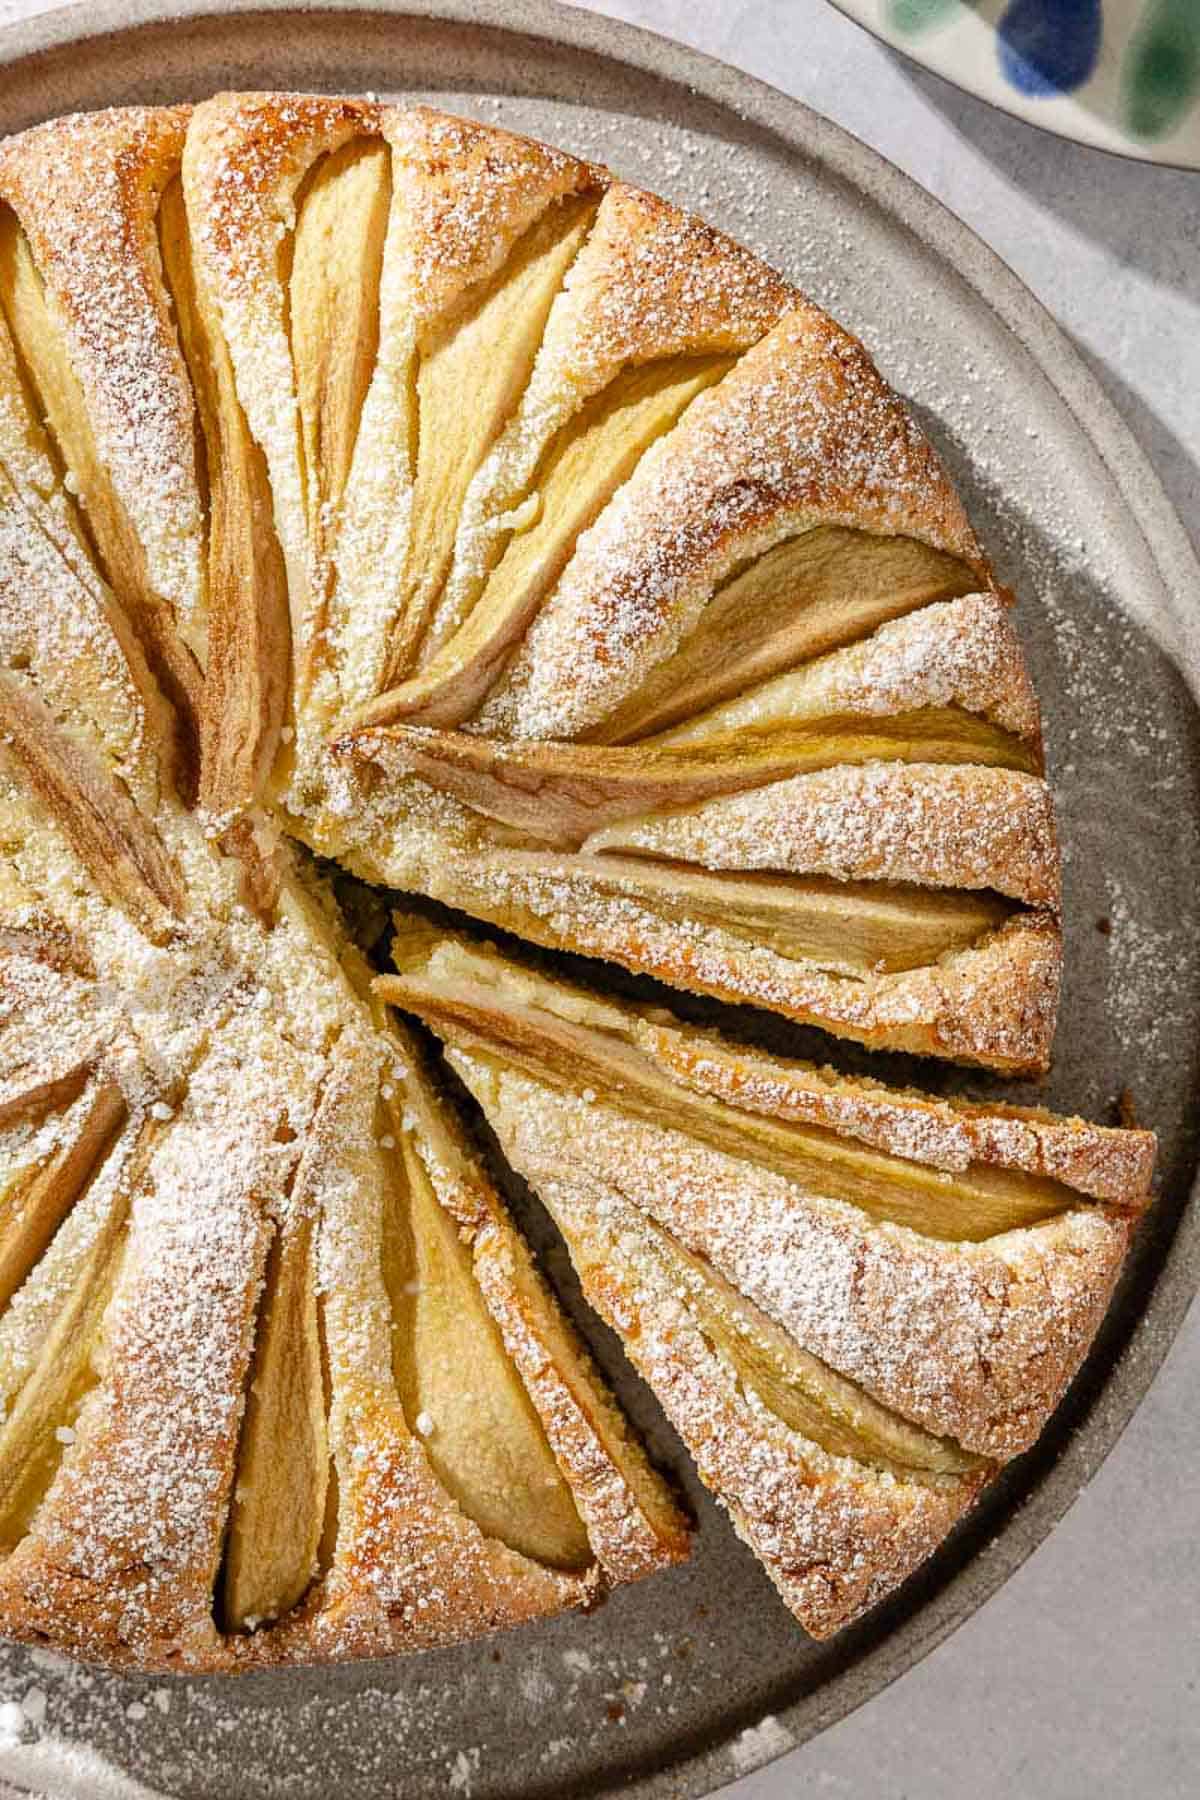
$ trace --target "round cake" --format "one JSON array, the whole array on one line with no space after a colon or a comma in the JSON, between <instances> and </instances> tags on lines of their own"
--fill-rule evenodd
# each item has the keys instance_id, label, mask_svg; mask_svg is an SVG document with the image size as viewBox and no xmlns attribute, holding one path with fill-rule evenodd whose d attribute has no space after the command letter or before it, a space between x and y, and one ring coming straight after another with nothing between
<instances>
[{"instance_id":1,"label":"round cake","mask_svg":"<svg viewBox=\"0 0 1200 1800\"><path fill-rule=\"evenodd\" d=\"M881 1599L933 1550L1000 1466L1033 1443L1089 1348L1150 1189L1153 1137L1010 1106L951 1101L755 1051L671 1012L669 988L757 1006L853 1041L1026 1074L1048 1066L1061 971L1060 867L1037 708L1010 612L943 467L862 346L747 250L677 208L561 151L425 108L304 95L224 94L197 105L55 119L0 147L0 1633L96 1662L190 1672L377 1655L454 1642L596 1600L689 1554L690 1525L537 1268L459 1114L448 1071L472 1092L508 1161L546 1203L584 1287L798 1620L824 1636ZM601 993L558 964L565 950L665 983L654 1003Z\"/></svg>"}]
</instances>

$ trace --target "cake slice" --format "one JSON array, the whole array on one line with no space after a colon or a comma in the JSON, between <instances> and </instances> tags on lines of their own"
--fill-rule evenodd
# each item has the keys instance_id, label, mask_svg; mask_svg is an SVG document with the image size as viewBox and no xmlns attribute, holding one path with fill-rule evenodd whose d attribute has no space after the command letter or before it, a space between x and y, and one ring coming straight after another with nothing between
<instances>
[{"instance_id":1,"label":"cake slice","mask_svg":"<svg viewBox=\"0 0 1200 1800\"><path fill-rule=\"evenodd\" d=\"M627 744L508 738L395 724L355 730L339 742L336 754L358 786L358 805L330 824L335 853L359 873L415 888L545 945L607 957L681 986L759 1003L874 1045L930 1052L1016 1070L1045 1066L1058 994L1060 869L1051 798L1042 776L1039 714L1004 601L983 592L929 603L665 732ZM438 811L420 806L417 783L438 791Z\"/></svg>"},{"instance_id":2,"label":"cake slice","mask_svg":"<svg viewBox=\"0 0 1200 1800\"><path fill-rule=\"evenodd\" d=\"M943 1101L751 1051L679 1023L659 1009L611 1000L414 918L397 915L396 974L378 978L375 992L423 1018L444 1042L449 1062L475 1095L508 1160L537 1190L564 1235L588 1297L623 1340L712 1487L804 1626L823 1637L878 1601L929 1555L1000 1465L1034 1443L1089 1349L1148 1194L1155 1146L1151 1133L1100 1128L1038 1111Z\"/></svg>"}]
</instances>

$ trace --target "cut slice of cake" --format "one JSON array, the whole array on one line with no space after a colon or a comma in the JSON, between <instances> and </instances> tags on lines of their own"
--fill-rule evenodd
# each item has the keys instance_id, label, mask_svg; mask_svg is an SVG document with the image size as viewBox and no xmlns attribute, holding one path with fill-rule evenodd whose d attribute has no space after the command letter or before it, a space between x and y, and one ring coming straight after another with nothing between
<instances>
[{"instance_id":1,"label":"cut slice of cake","mask_svg":"<svg viewBox=\"0 0 1200 1800\"><path fill-rule=\"evenodd\" d=\"M449 1063L473 1092L509 1161L543 1199L564 1237L588 1298L616 1330L716 1493L804 1626L823 1637L881 1599L934 1549L1000 1465L1032 1445L1089 1350L1149 1191L1155 1144L1149 1132L1105 1129L1035 1110L943 1101L743 1049L654 1008L613 1001L415 918L397 915L396 975L377 979L376 993L421 1017L444 1042Z\"/></svg>"}]
</instances>

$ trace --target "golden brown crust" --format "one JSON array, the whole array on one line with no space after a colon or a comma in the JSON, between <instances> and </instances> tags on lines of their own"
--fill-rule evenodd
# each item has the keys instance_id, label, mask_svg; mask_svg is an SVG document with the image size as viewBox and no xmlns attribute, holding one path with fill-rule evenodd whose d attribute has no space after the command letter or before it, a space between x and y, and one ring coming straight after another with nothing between
<instances>
[{"instance_id":1,"label":"golden brown crust","mask_svg":"<svg viewBox=\"0 0 1200 1800\"><path fill-rule=\"evenodd\" d=\"M558 424L625 367L660 358L723 350L742 352L776 324L798 297L795 289L755 255L693 215L643 190L616 181L604 194L590 237L572 268L570 283L551 312L531 393L560 396L555 416Z\"/></svg>"},{"instance_id":2,"label":"golden brown crust","mask_svg":"<svg viewBox=\"0 0 1200 1800\"><path fill-rule=\"evenodd\" d=\"M394 184L404 204L400 248L421 325L425 325L450 310L466 289L496 272L516 240L552 202L573 194L602 191L609 181L605 170L537 141L423 106L385 109L385 128L394 153Z\"/></svg>"}]
</instances>

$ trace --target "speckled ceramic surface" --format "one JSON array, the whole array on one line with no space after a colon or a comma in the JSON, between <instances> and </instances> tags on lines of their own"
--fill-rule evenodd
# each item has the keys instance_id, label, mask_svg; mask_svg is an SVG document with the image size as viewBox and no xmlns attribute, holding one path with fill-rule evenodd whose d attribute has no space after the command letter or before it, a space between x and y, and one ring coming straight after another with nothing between
<instances>
[{"instance_id":1,"label":"speckled ceramic surface","mask_svg":"<svg viewBox=\"0 0 1200 1800\"><path fill-rule=\"evenodd\" d=\"M1200 4L1195 0L833 0L834 4L927 68L1014 114L1080 142L1166 164L1200 168Z\"/></svg>"},{"instance_id":2,"label":"speckled ceramic surface","mask_svg":"<svg viewBox=\"0 0 1200 1800\"><path fill-rule=\"evenodd\" d=\"M1003 574L1023 595L1022 624L1043 698L1068 854L1069 970L1056 1070L1044 1093L1053 1104L1106 1116L1122 1086L1163 1137L1163 1189L1100 1345L1044 1441L897 1601L827 1647L808 1643L695 1483L647 1393L624 1372L612 1339L582 1321L633 1410L698 1504L702 1527L694 1566L620 1594L601 1612L409 1662L166 1684L75 1671L22 1651L0 1655L0 1783L55 1796L159 1794L174 1800L413 1800L459 1794L490 1800L612 1793L677 1800L707 1793L825 1726L909 1666L979 1604L1021 1562L1089 1478L1147 1386L1196 1284L1198 1230L1186 1207L1195 1172L1200 1031L1200 632L1192 612L1200 571L1152 475L1109 406L1038 305L972 236L879 159L794 102L661 40L538 0L453 0L303 12L258 0L212 12L191 0L92 1L0 36L0 130L78 106L196 96L228 84L381 91L424 97L560 141L697 208L761 250L862 334L946 455ZM513 1196L570 1300L570 1278L534 1204ZM741 1026L802 1054L814 1037L745 1015ZM967 1079L924 1067L922 1080L969 1087ZM19 1731L3 1703L27 1702Z\"/></svg>"}]
</instances>

